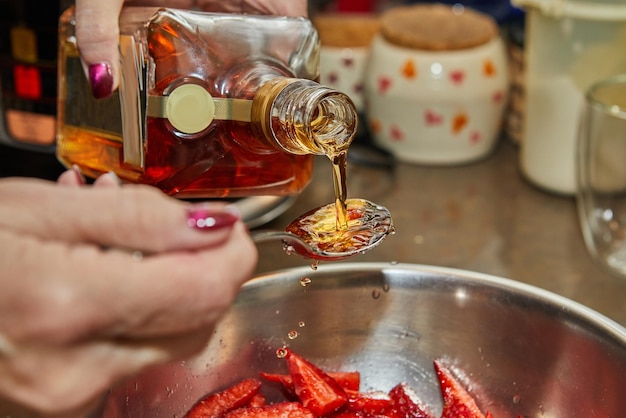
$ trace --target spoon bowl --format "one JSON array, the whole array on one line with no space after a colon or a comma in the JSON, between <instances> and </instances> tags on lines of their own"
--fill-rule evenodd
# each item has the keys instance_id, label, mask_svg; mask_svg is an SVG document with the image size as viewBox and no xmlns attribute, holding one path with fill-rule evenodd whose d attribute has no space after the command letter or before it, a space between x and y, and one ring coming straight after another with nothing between
<instances>
[{"instance_id":1,"label":"spoon bowl","mask_svg":"<svg viewBox=\"0 0 626 418\"><path fill-rule=\"evenodd\" d=\"M257 243L275 240L281 240L287 253L295 253L306 258L323 261L338 261L366 252L379 245L386 236L394 232L391 215L386 208L363 199L348 199L346 203L348 211L348 218L347 225L342 228L336 227L335 204L330 204L314 209L302 215L290 223L284 231L267 230L253 231L251 235L253 241Z\"/></svg>"},{"instance_id":2,"label":"spoon bowl","mask_svg":"<svg viewBox=\"0 0 626 418\"><path fill-rule=\"evenodd\" d=\"M251 231L251 238L256 243L279 240L282 241L284 249L288 253L294 253L306 258L324 261L340 261L355 254L349 253L326 253L317 251L309 244L297 235L286 231L270 230Z\"/></svg>"}]
</instances>

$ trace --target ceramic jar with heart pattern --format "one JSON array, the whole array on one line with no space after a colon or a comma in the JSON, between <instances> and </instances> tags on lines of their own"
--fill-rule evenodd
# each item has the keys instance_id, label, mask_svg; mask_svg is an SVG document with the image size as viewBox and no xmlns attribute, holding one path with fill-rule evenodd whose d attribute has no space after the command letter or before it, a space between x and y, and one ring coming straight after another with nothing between
<instances>
[{"instance_id":1,"label":"ceramic jar with heart pattern","mask_svg":"<svg viewBox=\"0 0 626 418\"><path fill-rule=\"evenodd\" d=\"M362 112L364 108L363 88L364 76L369 56L371 42L380 29L379 16L371 14L347 14L329 13L327 14L319 14L313 18L313 22L319 34L321 43L320 54L320 83L346 93L353 101L358 111Z\"/></svg>"},{"instance_id":2,"label":"ceramic jar with heart pattern","mask_svg":"<svg viewBox=\"0 0 626 418\"><path fill-rule=\"evenodd\" d=\"M490 17L460 6L422 5L392 8L383 14L381 30L373 42L365 78L365 96L366 110L375 141L394 155L398 160L411 163L447 165L475 161L488 155L500 136L508 94L509 78L506 50L495 23Z\"/></svg>"}]
</instances>

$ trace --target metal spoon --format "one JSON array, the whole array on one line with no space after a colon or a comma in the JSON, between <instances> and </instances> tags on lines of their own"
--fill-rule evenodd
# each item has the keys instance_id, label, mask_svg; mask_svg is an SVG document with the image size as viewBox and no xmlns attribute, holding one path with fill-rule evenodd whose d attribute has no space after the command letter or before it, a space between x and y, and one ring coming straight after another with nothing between
<instances>
[{"instance_id":1,"label":"metal spoon","mask_svg":"<svg viewBox=\"0 0 626 418\"><path fill-rule=\"evenodd\" d=\"M362 199L348 199L347 204L349 212L353 208L347 227L338 233L325 233L315 229L312 224L319 224L329 220L328 212L335 210L333 205L326 205L303 214L287 226L286 231L266 230L252 231L251 236L253 241L257 243L275 240L281 240L287 253L295 253L306 258L324 261L339 261L368 251L380 244L387 235L394 233L394 229L389 211L384 207ZM298 235L288 230L300 231ZM304 224L308 228L303 228Z\"/></svg>"}]
</instances>

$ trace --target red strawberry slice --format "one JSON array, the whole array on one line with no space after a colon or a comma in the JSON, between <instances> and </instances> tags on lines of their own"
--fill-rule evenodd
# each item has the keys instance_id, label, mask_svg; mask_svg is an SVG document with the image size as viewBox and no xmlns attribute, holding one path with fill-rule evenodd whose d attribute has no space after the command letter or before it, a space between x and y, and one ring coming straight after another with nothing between
<instances>
[{"instance_id":1,"label":"red strawberry slice","mask_svg":"<svg viewBox=\"0 0 626 418\"><path fill-rule=\"evenodd\" d=\"M405 383L400 383L392 388L389 393L389 396L391 400L391 407L386 411L385 416L397 418L434 418L434 416L427 411L410 388Z\"/></svg>"},{"instance_id":2,"label":"red strawberry slice","mask_svg":"<svg viewBox=\"0 0 626 418\"><path fill-rule=\"evenodd\" d=\"M360 416L384 416L385 412L390 410L393 406L392 401L389 397L376 397L372 395L358 393L354 393L350 395L347 405L342 409L348 412L354 412L360 414Z\"/></svg>"},{"instance_id":3,"label":"red strawberry slice","mask_svg":"<svg viewBox=\"0 0 626 418\"><path fill-rule=\"evenodd\" d=\"M321 416L326 415L337 410L347 402L348 397L345 391L335 380L322 370L304 358L288 350L285 358L293 381L295 392L302 404L317 416Z\"/></svg>"},{"instance_id":4,"label":"red strawberry slice","mask_svg":"<svg viewBox=\"0 0 626 418\"><path fill-rule=\"evenodd\" d=\"M340 372L328 372L327 374L335 380L340 386L346 390L354 391L358 391L360 388L360 373L355 371L347 371L343 372L339 371Z\"/></svg>"},{"instance_id":5,"label":"red strawberry slice","mask_svg":"<svg viewBox=\"0 0 626 418\"><path fill-rule=\"evenodd\" d=\"M228 412L245 405L257 394L261 386L261 381L257 379L251 378L242 381L222 391L209 394L200 400L186 413L185 418L221 418Z\"/></svg>"},{"instance_id":6,"label":"red strawberry slice","mask_svg":"<svg viewBox=\"0 0 626 418\"><path fill-rule=\"evenodd\" d=\"M281 385L284 390L288 396L292 397L296 396L295 390L292 379L290 375L274 373L260 372L260 376L267 381Z\"/></svg>"},{"instance_id":7,"label":"red strawberry slice","mask_svg":"<svg viewBox=\"0 0 626 418\"><path fill-rule=\"evenodd\" d=\"M343 388L350 391L358 391L360 387L360 372L325 372ZM293 381L290 375L262 372L259 375L266 380L282 385L287 392L291 394L295 394L295 390L293 385Z\"/></svg>"},{"instance_id":8,"label":"red strawberry slice","mask_svg":"<svg viewBox=\"0 0 626 418\"><path fill-rule=\"evenodd\" d=\"M283 402L257 407L249 407L236 409L226 414L223 418L316 418L312 412L297 402Z\"/></svg>"},{"instance_id":9,"label":"red strawberry slice","mask_svg":"<svg viewBox=\"0 0 626 418\"><path fill-rule=\"evenodd\" d=\"M260 393L256 393L248 402L246 405L248 407L258 407L265 406L266 404L266 399L264 395Z\"/></svg>"},{"instance_id":10,"label":"red strawberry slice","mask_svg":"<svg viewBox=\"0 0 626 418\"><path fill-rule=\"evenodd\" d=\"M329 418L370 418L370 415L362 413L363 412L357 411L345 411L341 410L341 411L336 412L326 416Z\"/></svg>"},{"instance_id":11,"label":"red strawberry slice","mask_svg":"<svg viewBox=\"0 0 626 418\"><path fill-rule=\"evenodd\" d=\"M439 361L435 359L434 364L435 369L440 385L444 403L441 418L485 418L485 416L478 407L474 399L458 380L454 376L450 370Z\"/></svg>"}]
</instances>

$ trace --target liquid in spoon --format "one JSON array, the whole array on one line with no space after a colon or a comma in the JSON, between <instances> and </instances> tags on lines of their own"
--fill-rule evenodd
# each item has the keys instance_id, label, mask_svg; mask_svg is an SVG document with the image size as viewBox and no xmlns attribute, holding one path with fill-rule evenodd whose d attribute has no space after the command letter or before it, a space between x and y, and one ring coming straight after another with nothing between
<instances>
[{"instance_id":1,"label":"liquid in spoon","mask_svg":"<svg viewBox=\"0 0 626 418\"><path fill-rule=\"evenodd\" d=\"M347 199L345 203L346 209L346 223L344 227L337 229L336 214L337 208L335 204L329 204L303 214L288 225L286 231L298 236L311 246L314 253L324 257L331 257L340 259L357 254L361 254L378 245L388 235L394 232L392 221L389 211L384 207L363 199Z\"/></svg>"}]
</instances>

